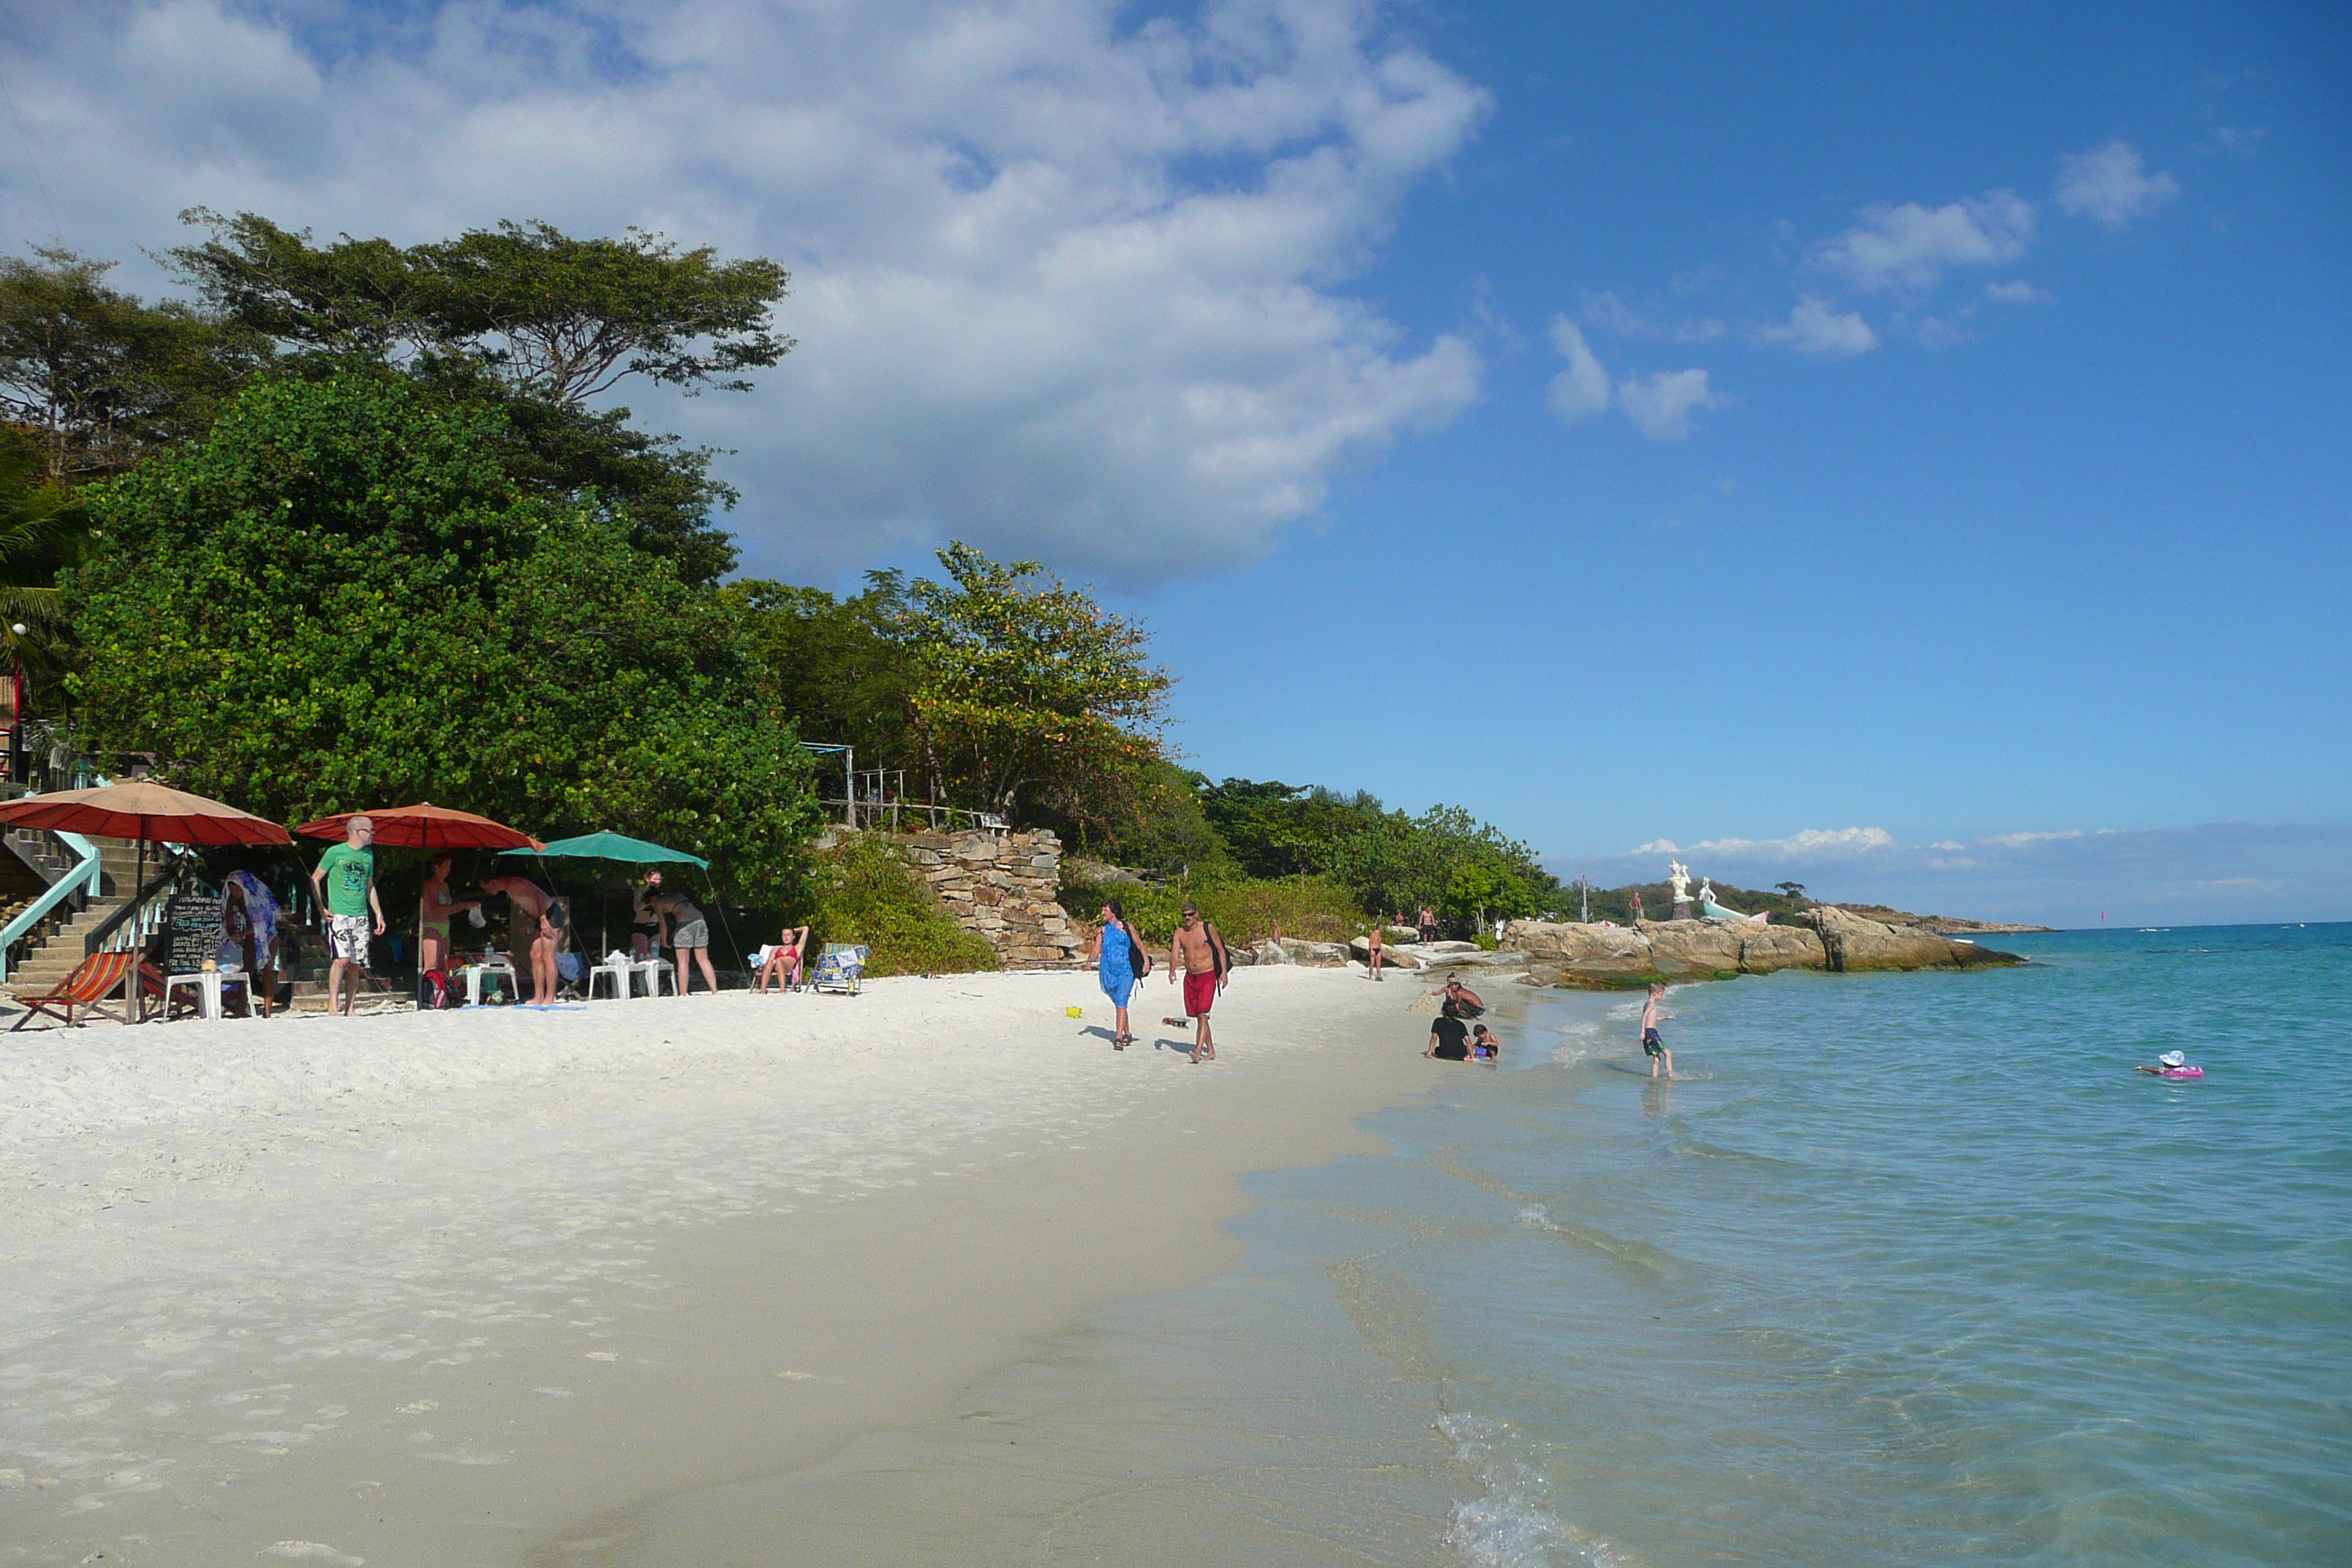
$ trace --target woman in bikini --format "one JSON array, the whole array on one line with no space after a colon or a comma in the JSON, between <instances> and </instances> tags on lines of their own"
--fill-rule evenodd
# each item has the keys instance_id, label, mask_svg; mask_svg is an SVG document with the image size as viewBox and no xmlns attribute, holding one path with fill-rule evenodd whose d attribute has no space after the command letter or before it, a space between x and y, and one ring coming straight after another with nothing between
<instances>
[{"instance_id":1,"label":"woman in bikini","mask_svg":"<svg viewBox=\"0 0 2352 1568\"><path fill-rule=\"evenodd\" d=\"M478 900L453 900L449 892L452 857L444 853L432 859L420 898L420 976L436 970L446 973L452 952L451 921L456 913L480 909Z\"/></svg>"},{"instance_id":2,"label":"woman in bikini","mask_svg":"<svg viewBox=\"0 0 2352 1568\"><path fill-rule=\"evenodd\" d=\"M777 981L779 989L795 988L802 984L803 963L810 928L805 926L783 931L781 943L770 949L756 988L761 993L767 992L772 978Z\"/></svg>"}]
</instances>

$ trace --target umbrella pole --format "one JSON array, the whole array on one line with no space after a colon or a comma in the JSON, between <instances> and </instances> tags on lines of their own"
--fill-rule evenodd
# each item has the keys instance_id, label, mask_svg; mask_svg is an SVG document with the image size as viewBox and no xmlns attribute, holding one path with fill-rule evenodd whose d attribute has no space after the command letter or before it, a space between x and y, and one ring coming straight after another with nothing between
<instances>
[{"instance_id":1,"label":"umbrella pole","mask_svg":"<svg viewBox=\"0 0 2352 1568\"><path fill-rule=\"evenodd\" d=\"M131 894L130 923L137 958L126 972L126 985L129 992L125 999L125 1016L131 1016L134 1001L137 1006L136 1020L143 1022L143 996L139 994L139 984L146 945L140 938L142 894L143 890L143 867L147 833L147 820L142 816L134 865L134 883Z\"/></svg>"}]
</instances>

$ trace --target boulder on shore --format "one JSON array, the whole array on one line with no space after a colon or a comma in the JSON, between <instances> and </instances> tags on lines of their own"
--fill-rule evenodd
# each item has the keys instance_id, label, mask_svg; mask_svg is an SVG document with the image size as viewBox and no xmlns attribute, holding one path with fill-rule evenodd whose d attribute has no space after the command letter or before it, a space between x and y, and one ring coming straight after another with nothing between
<instances>
[{"instance_id":1,"label":"boulder on shore","mask_svg":"<svg viewBox=\"0 0 2352 1568\"><path fill-rule=\"evenodd\" d=\"M1843 972L1968 968L2023 963L2018 956L1915 930L1893 928L1825 905L1805 912L1806 926L1727 921L1645 921L1625 926L1518 921L1507 927L1502 947L1526 955L1538 983L1608 987L1634 984L1658 979L1717 978L1795 968Z\"/></svg>"},{"instance_id":2,"label":"boulder on shore","mask_svg":"<svg viewBox=\"0 0 2352 1568\"><path fill-rule=\"evenodd\" d=\"M1839 973L1895 970L1951 969L2023 963L2021 957L1970 942L1958 942L1947 937L1916 928L1899 928L1848 913L1835 907L1821 906L1806 911L1825 951L1824 968Z\"/></svg>"}]
</instances>

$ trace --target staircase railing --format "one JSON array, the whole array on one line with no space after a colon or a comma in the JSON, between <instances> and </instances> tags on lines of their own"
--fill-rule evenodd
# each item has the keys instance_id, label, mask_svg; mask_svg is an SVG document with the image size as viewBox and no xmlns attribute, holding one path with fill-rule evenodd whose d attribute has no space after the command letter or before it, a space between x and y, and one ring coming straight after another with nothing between
<instances>
[{"instance_id":1,"label":"staircase railing","mask_svg":"<svg viewBox=\"0 0 2352 1568\"><path fill-rule=\"evenodd\" d=\"M15 948L64 904L79 896L85 902L100 895L103 864L98 848L90 840L78 834L59 831L55 835L77 858L75 865L27 907L0 929L0 984L6 981Z\"/></svg>"},{"instance_id":2,"label":"staircase railing","mask_svg":"<svg viewBox=\"0 0 2352 1568\"><path fill-rule=\"evenodd\" d=\"M142 951L163 926L169 901L193 859L177 846L164 846L165 854L146 883L121 906L83 936L85 956L106 952Z\"/></svg>"}]
</instances>

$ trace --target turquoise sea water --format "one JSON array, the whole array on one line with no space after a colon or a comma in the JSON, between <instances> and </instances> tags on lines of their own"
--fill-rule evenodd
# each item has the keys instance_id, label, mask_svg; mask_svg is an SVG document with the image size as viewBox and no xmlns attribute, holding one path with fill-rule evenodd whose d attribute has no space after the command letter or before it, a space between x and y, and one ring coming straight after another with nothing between
<instances>
[{"instance_id":1,"label":"turquoise sea water","mask_svg":"<svg viewBox=\"0 0 2352 1568\"><path fill-rule=\"evenodd\" d=\"M1251 1177L1244 1267L1193 1289L1111 1303L967 1393L952 1419L861 1439L820 1467L689 1500L631 1563L894 1563L1441 1568L1912 1568L1923 1564L2340 1565L2352 1558L2352 925L2079 933L1999 940L2033 955L2030 967L1959 974L1779 976L1675 988L1665 1029L1685 1081L1653 1082L1633 1037L1637 999L1483 984L1507 1046L1503 1069L1429 1062L1427 1096L1369 1120L1388 1152ZM1409 980L1369 1052L1418 1053L1427 1030ZM2131 1070L2176 1047L2207 1068L2200 1082L2162 1082Z\"/></svg>"},{"instance_id":2,"label":"turquoise sea water","mask_svg":"<svg viewBox=\"0 0 2352 1568\"><path fill-rule=\"evenodd\" d=\"M1249 1234L1264 1248L1340 1206L1375 1214L1389 1240L1336 1272L1368 1342L1414 1372L1462 1468L1441 1554L1478 1564L2347 1563L2352 1547L2352 925L2096 932L1992 939L2035 960L2013 972L1880 976L1786 975L1675 989L1666 1035L1685 1082L1653 1083L1633 1042L1632 1007L1538 994L1506 1002L1512 1048L1500 1073L1457 1067L1431 1100L1373 1119L1395 1154L1262 1178ZM2173 1047L2207 1068L2201 1082L2163 1083L2131 1071Z\"/></svg>"}]
</instances>

